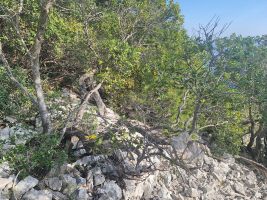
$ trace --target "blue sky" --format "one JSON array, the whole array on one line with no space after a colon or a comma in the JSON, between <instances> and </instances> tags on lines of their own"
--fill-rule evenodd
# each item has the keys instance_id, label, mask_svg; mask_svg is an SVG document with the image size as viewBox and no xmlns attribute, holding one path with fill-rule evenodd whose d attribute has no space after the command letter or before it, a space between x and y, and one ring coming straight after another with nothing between
<instances>
[{"instance_id":1,"label":"blue sky","mask_svg":"<svg viewBox=\"0 0 267 200\"><path fill-rule=\"evenodd\" d=\"M199 26L199 24L205 25L209 22L212 17L216 16L220 17L221 25L231 22L231 25L228 29L223 35L229 35L234 32L241 35L245 36L249 36L262 35L267 34L267 0L174 0L179 3L183 15L185 19L184 27L188 30L188 33L192 35Z\"/></svg>"}]
</instances>

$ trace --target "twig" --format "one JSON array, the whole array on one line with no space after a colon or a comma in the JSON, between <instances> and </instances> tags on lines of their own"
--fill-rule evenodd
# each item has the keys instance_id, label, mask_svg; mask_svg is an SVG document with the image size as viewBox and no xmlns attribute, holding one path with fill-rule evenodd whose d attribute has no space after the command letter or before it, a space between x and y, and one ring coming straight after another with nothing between
<instances>
[{"instance_id":1,"label":"twig","mask_svg":"<svg viewBox=\"0 0 267 200\"><path fill-rule=\"evenodd\" d=\"M12 187L12 191L14 191L15 184L19 175L21 171L22 170L20 170L13 181ZM18 199L14 196L16 195L13 195L15 199L16 200Z\"/></svg>"},{"instance_id":2,"label":"twig","mask_svg":"<svg viewBox=\"0 0 267 200\"><path fill-rule=\"evenodd\" d=\"M84 114L85 107L87 103L94 93L101 87L102 83L100 83L92 90L88 92L84 100L79 107L75 108L69 112L69 113L65 121L64 126L62 130L61 136L59 142L60 143L61 143L65 135L67 128L68 124L72 118L72 117L76 112L76 118L74 120L74 124L71 126L73 127L77 126L79 122L82 118Z\"/></svg>"}]
</instances>

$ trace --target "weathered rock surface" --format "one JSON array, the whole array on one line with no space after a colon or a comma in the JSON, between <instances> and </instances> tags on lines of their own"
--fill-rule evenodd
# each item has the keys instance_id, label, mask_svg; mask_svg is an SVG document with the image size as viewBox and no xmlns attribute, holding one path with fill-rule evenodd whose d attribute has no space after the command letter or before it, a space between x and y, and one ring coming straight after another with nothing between
<instances>
[{"instance_id":1,"label":"weathered rock surface","mask_svg":"<svg viewBox=\"0 0 267 200\"><path fill-rule=\"evenodd\" d=\"M13 190L15 198L19 199L27 192L38 184L38 180L30 176L27 177L19 182L14 188Z\"/></svg>"},{"instance_id":2,"label":"weathered rock surface","mask_svg":"<svg viewBox=\"0 0 267 200\"><path fill-rule=\"evenodd\" d=\"M262 199L267 200L267 191L266 176L258 171L254 170L250 167L240 163L230 155L226 154L220 159L211 156L206 146L191 139L187 132L181 134L170 139L171 145L162 151L163 155L168 156L169 151L175 150L176 154L176 165L171 165L168 161L158 154L157 149L150 147L149 151L152 155L147 159L141 160L137 150L130 152L123 149L117 149L112 156L108 155L87 155L76 160L72 163L66 163L61 166L54 167L43 180L38 180L30 176L27 177L16 184L15 176L12 172L7 163L0 164L0 200L12 199L12 191L17 200L23 199L28 200L66 200L70 199L81 200L121 200L119 199L131 200L222 200L226 199L231 200L235 199L254 200ZM119 116L111 110L107 110L107 119L98 118L98 132L106 131L119 120ZM19 131L8 127L0 131L3 139L9 140L11 134L20 135ZM136 141L143 141L147 140L143 133L135 132L124 136ZM84 146L78 138L72 137L73 151ZM125 132L129 131L127 127L121 126L121 132ZM135 126L145 126L140 122L135 122ZM135 149L139 145L133 145ZM138 152L142 152L142 146Z\"/></svg>"},{"instance_id":3,"label":"weathered rock surface","mask_svg":"<svg viewBox=\"0 0 267 200\"><path fill-rule=\"evenodd\" d=\"M45 182L47 186L51 189L55 191L60 191L62 187L62 179L61 181L58 177L55 177L51 178L45 179Z\"/></svg>"},{"instance_id":4,"label":"weathered rock surface","mask_svg":"<svg viewBox=\"0 0 267 200\"><path fill-rule=\"evenodd\" d=\"M52 193L48 192L50 191L44 190L38 190L32 189L24 195L22 199L25 200L52 200Z\"/></svg>"},{"instance_id":5,"label":"weathered rock surface","mask_svg":"<svg viewBox=\"0 0 267 200\"><path fill-rule=\"evenodd\" d=\"M99 194L101 194L99 199L102 200L120 200L122 197L122 193L121 188L114 182L116 181L108 181L104 183L103 187L101 187L98 191Z\"/></svg>"}]
</instances>

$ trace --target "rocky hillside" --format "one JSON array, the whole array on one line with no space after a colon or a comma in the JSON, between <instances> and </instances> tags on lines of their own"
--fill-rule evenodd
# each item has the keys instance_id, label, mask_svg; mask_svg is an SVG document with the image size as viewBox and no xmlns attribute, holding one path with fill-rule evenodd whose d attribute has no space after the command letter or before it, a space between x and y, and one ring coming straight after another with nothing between
<instances>
[{"instance_id":1,"label":"rocky hillside","mask_svg":"<svg viewBox=\"0 0 267 200\"><path fill-rule=\"evenodd\" d=\"M147 127L140 122L128 120L126 124L119 123L120 117L108 108L105 119L97 117L97 125L98 134L104 134L116 124L117 130L121 130L122 134L118 131L116 137L121 141L125 140L125 133L128 133L127 137L132 141L143 141L143 144L152 144L152 138L157 141L158 146L146 145L125 148L125 145L116 149L111 153L96 154L88 153L87 144L73 134L69 140L74 159L73 161L62 165L54 166L48 174L42 179L37 179L36 177L28 176L22 180L18 180L18 176L10 168L7 162L1 163L0 176L0 187L1 191L0 196L1 200L15 199L36 200L61 200L68 199L87 200L91 199L110 200L127 199L125 200L154 199L162 200L205 199L209 200L216 199L246 199L250 200L267 199L267 189L265 171L264 167L243 158L243 164L237 159L230 155L225 155L220 158L216 158L209 153L209 149L198 140L192 138L185 132L177 136L170 138L164 143L162 138L156 137L156 132L150 131L145 132ZM1 129L0 137L8 142L4 145L5 150L10 148L10 142L12 137L20 138L19 136L25 134L29 136L36 133L33 131L25 130L17 124L13 124L13 126ZM103 142L104 148L110 148L109 143L110 137ZM131 132L133 126L139 131ZM17 140L18 143L23 143L23 140Z\"/></svg>"}]
</instances>

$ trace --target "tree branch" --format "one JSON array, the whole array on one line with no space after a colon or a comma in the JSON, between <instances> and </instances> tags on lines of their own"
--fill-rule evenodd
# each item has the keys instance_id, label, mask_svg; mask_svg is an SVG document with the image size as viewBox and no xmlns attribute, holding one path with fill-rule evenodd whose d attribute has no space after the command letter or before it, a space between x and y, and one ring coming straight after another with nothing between
<instances>
[{"instance_id":1,"label":"tree branch","mask_svg":"<svg viewBox=\"0 0 267 200\"><path fill-rule=\"evenodd\" d=\"M182 98L182 103L179 105L178 112L176 119L176 124L178 124L180 119L180 115L182 114L184 106L186 105L186 102L187 96L189 92L189 90L186 90Z\"/></svg>"},{"instance_id":2,"label":"tree branch","mask_svg":"<svg viewBox=\"0 0 267 200\"><path fill-rule=\"evenodd\" d=\"M87 103L94 93L98 91L100 88L102 84L103 83L101 83L97 85L94 89L87 93L87 95L86 95L84 100L78 109L76 117L74 121L75 121L74 126L76 126L80 121L83 117L85 109Z\"/></svg>"}]
</instances>

